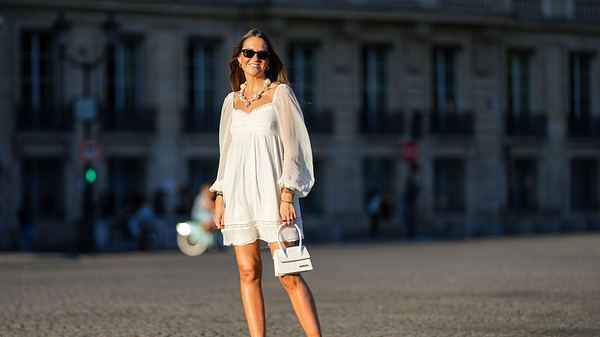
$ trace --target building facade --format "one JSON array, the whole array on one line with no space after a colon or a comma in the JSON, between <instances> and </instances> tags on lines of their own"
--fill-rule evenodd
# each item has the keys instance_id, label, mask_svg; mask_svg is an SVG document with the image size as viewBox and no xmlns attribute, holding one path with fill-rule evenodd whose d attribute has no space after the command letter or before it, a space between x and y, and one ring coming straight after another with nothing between
<instances>
[{"instance_id":1,"label":"building facade","mask_svg":"<svg viewBox=\"0 0 600 337\"><path fill-rule=\"evenodd\" d=\"M234 45L251 26L268 32L290 73L293 88L301 102L312 141L315 163L316 186L302 205L308 237L336 240L367 235L371 220L368 212L376 194L383 197L385 218L378 224L381 235L405 235L414 221L417 237L459 237L490 234L600 229L600 3L589 0L454 0L220 1L82 1L0 0L0 233L2 249L14 249L20 223L32 221L38 233L37 247L50 249L69 245L80 222L86 189L83 158L93 158L95 173L91 197L97 215L116 215L134 193L155 201L159 195L163 214L187 213L190 199L202 183L214 180L218 158L218 118L223 98L230 91L228 62ZM416 156L414 172L405 157ZM95 139L93 146L81 146L85 139ZM96 111L92 120L85 111Z\"/></svg>"}]
</instances>

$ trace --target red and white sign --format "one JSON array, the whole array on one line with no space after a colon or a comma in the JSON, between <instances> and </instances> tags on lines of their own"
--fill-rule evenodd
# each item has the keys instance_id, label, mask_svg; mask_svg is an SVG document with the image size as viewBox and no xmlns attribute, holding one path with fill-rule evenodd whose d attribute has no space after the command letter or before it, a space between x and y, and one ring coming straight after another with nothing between
<instances>
[{"instance_id":1,"label":"red and white sign","mask_svg":"<svg viewBox=\"0 0 600 337\"><path fill-rule=\"evenodd\" d=\"M92 163L97 161L100 159L102 152L102 148L100 142L95 139L85 139L79 144L77 152L80 159L85 163Z\"/></svg>"},{"instance_id":2,"label":"red and white sign","mask_svg":"<svg viewBox=\"0 0 600 337\"><path fill-rule=\"evenodd\" d=\"M417 143L413 141L409 141L404 143L401 145L401 158L406 161L412 164L416 163L418 159L418 155L419 155Z\"/></svg>"}]
</instances>

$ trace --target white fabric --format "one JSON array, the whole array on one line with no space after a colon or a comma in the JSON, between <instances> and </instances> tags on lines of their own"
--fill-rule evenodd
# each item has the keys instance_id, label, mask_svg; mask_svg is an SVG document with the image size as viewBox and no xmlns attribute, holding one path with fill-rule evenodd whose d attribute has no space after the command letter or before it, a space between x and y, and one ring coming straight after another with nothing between
<instances>
[{"instance_id":1,"label":"white fabric","mask_svg":"<svg viewBox=\"0 0 600 337\"><path fill-rule=\"evenodd\" d=\"M268 242L276 242L278 226L282 223L279 215L280 187L284 186L294 189L295 195L293 202L297 217L296 224L302 229L302 217L298 198L307 196L314 183L312 152L309 138L301 109L291 88L285 84L280 84L275 88L272 101L256 108L248 113L234 108L234 92L230 93L224 100L221 114L219 134L220 159L216 180L210 188L211 191L222 191L225 205L223 236L224 245L240 245L250 243L258 239ZM299 235L294 227L287 226L281 232L281 239L288 242L299 240ZM300 234L303 238L303 229Z\"/></svg>"}]
</instances>

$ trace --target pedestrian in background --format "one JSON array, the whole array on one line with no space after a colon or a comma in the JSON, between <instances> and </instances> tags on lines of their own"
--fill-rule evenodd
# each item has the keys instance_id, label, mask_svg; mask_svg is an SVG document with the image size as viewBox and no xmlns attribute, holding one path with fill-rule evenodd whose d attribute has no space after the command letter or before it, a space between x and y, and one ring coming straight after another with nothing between
<instances>
[{"instance_id":1,"label":"pedestrian in background","mask_svg":"<svg viewBox=\"0 0 600 337\"><path fill-rule=\"evenodd\" d=\"M215 226L214 219L215 200L216 194L210 191L210 184L206 183L201 186L196 197L192 208L191 217L193 221L197 222L201 229L212 236L213 245L219 244L219 246L222 246L222 240L220 240L220 233L218 233L219 229Z\"/></svg>"},{"instance_id":2,"label":"pedestrian in background","mask_svg":"<svg viewBox=\"0 0 600 337\"><path fill-rule=\"evenodd\" d=\"M28 251L32 250L32 246L35 238L35 232L33 224L33 212L30 199L31 198L25 197L22 201L18 211L19 228L20 236L20 250L24 251Z\"/></svg>"},{"instance_id":3,"label":"pedestrian in background","mask_svg":"<svg viewBox=\"0 0 600 337\"><path fill-rule=\"evenodd\" d=\"M369 232L372 237L377 235L379 230L379 223L381 218L382 208L383 199L379 191L376 190L372 192L367 204L367 213L369 217Z\"/></svg>"},{"instance_id":4,"label":"pedestrian in background","mask_svg":"<svg viewBox=\"0 0 600 337\"><path fill-rule=\"evenodd\" d=\"M251 337L265 336L266 329L264 303L261 286L262 264L259 248L259 240L267 242L272 254L278 245L278 229L281 224L298 225L300 232L293 226L285 226L281 232L282 241L287 246L303 237L302 219L298 200L309 193L314 183L312 152L308 134L299 104L289 84L285 68L265 32L251 28L234 48L230 61L230 80L233 91L225 97L221 111L219 137L220 155L217 177L210 189L217 193L214 222L223 234L224 245L233 245L240 277L241 296ZM308 336L322 336L314 298L306 282L300 274L288 274L278 278L287 292L299 321Z\"/></svg>"}]
</instances>

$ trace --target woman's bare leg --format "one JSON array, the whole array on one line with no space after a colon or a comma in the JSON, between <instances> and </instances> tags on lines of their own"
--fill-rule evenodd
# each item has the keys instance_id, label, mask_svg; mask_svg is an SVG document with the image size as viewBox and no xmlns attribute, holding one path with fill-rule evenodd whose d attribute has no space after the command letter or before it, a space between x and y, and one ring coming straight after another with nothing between
<instances>
[{"instance_id":1,"label":"woman's bare leg","mask_svg":"<svg viewBox=\"0 0 600 337\"><path fill-rule=\"evenodd\" d=\"M259 241L257 240L254 242L246 245L238 246L234 246L235 252L240 278L240 287L242 300L248 326L251 337L265 337L265 316L264 303L261 285L262 265L261 256L259 250Z\"/></svg>"},{"instance_id":2,"label":"woman's bare leg","mask_svg":"<svg viewBox=\"0 0 600 337\"><path fill-rule=\"evenodd\" d=\"M308 337L321 337L321 330L317 311L314 299L311 291L304 279L300 274L287 274L289 275L280 276L279 279L286 291L290 299L295 312L305 332ZM268 244L271 250L271 254L273 255L275 249L278 248L278 242ZM292 244L290 243L282 242L287 246Z\"/></svg>"}]
</instances>

